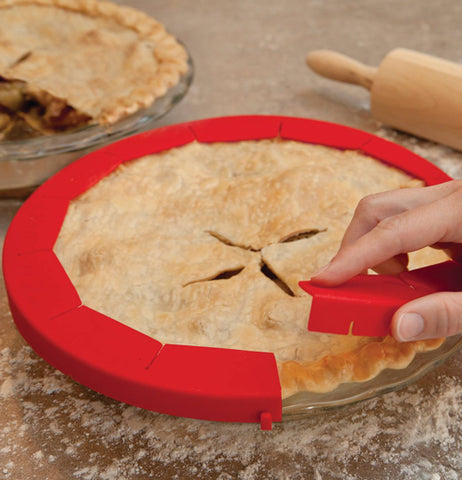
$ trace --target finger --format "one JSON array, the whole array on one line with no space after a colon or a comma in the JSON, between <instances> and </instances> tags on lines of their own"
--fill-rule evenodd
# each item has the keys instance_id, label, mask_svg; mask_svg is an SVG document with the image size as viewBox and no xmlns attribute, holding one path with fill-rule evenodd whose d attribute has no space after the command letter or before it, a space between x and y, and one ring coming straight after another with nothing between
<instances>
[{"instance_id":1,"label":"finger","mask_svg":"<svg viewBox=\"0 0 462 480\"><path fill-rule=\"evenodd\" d=\"M391 329L393 337L399 342L445 337L457 334L462 332L462 292L444 292L430 295L414 300L399 308L395 313L392 320Z\"/></svg>"},{"instance_id":2,"label":"finger","mask_svg":"<svg viewBox=\"0 0 462 480\"><path fill-rule=\"evenodd\" d=\"M462 182L458 181L451 181L429 187L397 189L367 196L362 199L358 204L351 221L345 232L341 245L343 247L352 243L363 235L371 230L381 221L388 217L396 215L419 206L431 203L454 192L462 186Z\"/></svg>"},{"instance_id":3,"label":"finger","mask_svg":"<svg viewBox=\"0 0 462 480\"><path fill-rule=\"evenodd\" d=\"M388 217L402 213L410 208L412 202L409 193L403 190L394 190L367 196L360 200L356 208L351 221L346 230L341 243L342 248L352 243L375 227L381 221ZM419 195L414 194L414 199ZM415 191L421 189L411 189Z\"/></svg>"},{"instance_id":4,"label":"finger","mask_svg":"<svg viewBox=\"0 0 462 480\"><path fill-rule=\"evenodd\" d=\"M448 226L462 223L457 217L457 210L454 206L454 201L459 201L459 198L453 199L448 196L436 202L421 206L392 217L387 218L381 222L374 228L351 244L342 247L327 267L322 270L312 277L313 281L318 284L331 286L340 284L368 268L376 266L392 257L404 253L411 252L440 241L454 241L459 234L462 238L462 232L456 232Z\"/></svg>"}]
</instances>

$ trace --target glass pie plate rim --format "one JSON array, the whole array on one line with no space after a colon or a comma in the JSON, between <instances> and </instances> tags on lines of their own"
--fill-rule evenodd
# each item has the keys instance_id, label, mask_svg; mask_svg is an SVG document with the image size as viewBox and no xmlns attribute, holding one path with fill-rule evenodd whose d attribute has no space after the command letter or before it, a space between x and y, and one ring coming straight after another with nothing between
<instances>
[{"instance_id":1,"label":"glass pie plate rim","mask_svg":"<svg viewBox=\"0 0 462 480\"><path fill-rule=\"evenodd\" d=\"M187 51L188 58L187 62L188 68L175 85L169 88L163 96L159 97L148 107L140 110L108 126L95 124L82 127L71 131L18 140L0 141L0 194L3 192L35 188L64 167L93 150L120 139L154 127L154 123L164 116L171 110L184 98L192 83L194 75L194 65L192 57L182 42L180 42Z\"/></svg>"},{"instance_id":2,"label":"glass pie plate rim","mask_svg":"<svg viewBox=\"0 0 462 480\"><path fill-rule=\"evenodd\" d=\"M457 353L462 346L462 333L445 339L441 346L431 351L417 353L412 361L406 368L400 369L387 368L368 381L347 383L339 385L334 391L322 393L300 392L282 400L282 420L293 420L310 416L352 405L364 401L372 399L384 394L402 389L414 383L435 368L441 365L453 355Z\"/></svg>"}]
</instances>

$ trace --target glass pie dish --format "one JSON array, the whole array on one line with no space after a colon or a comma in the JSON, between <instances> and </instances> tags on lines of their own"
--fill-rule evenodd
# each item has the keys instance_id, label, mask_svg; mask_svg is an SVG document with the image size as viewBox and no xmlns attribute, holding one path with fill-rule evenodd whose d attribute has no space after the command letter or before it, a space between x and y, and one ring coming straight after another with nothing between
<instances>
[{"instance_id":1,"label":"glass pie dish","mask_svg":"<svg viewBox=\"0 0 462 480\"><path fill-rule=\"evenodd\" d=\"M459 350L462 345L462 335L457 335L446 339L444 343L436 350L420 353L412 361L407 368L399 370L387 369L374 378L366 382L343 384L331 392L321 393L301 392L283 400L282 409L283 420L291 420L317 414L324 411L343 407L373 398L383 394L403 388L415 382L430 371L439 366Z\"/></svg>"},{"instance_id":2,"label":"glass pie dish","mask_svg":"<svg viewBox=\"0 0 462 480\"><path fill-rule=\"evenodd\" d=\"M360 376L338 382L329 393L306 393L309 388L286 394L282 391L284 377L276 362L277 350L242 350L214 345L204 346L174 338L163 342L119 321L119 314L106 315L81 298L54 249L71 201L95 185L125 162L178 147L208 143L232 143L237 141L281 139L350 150L359 150L370 156L404 170L431 185L450 180L448 176L432 164L401 147L362 131L315 120L275 116L241 116L210 119L169 126L126 139L87 155L61 171L38 189L24 204L12 222L5 241L3 253L3 271L12 314L20 333L46 361L84 385L117 400L161 413L217 421L261 423L262 429L270 429L273 422L295 418L354 403L405 386L444 361L460 347L461 337L450 337L436 350L419 354L402 370L387 369L370 381L359 382ZM127 302L127 296L116 288L115 302ZM126 274L126 249L116 257L122 259ZM95 283L94 290L99 293L105 282ZM110 226L107 238L115 238L114 229ZM98 235L102 231L100 222L96 222ZM145 264L145 254L136 256ZM188 165L193 162L178 161L179 165ZM156 205L162 196L154 194ZM324 369L327 375L332 376L332 369ZM152 225L152 217L144 215ZM134 190L140 191L137 180ZM152 242L143 242L153 249ZM174 254L184 262L185 257ZM124 274L122 284L128 283ZM287 341L281 348L290 347ZM70 234L72 244L76 237Z\"/></svg>"},{"instance_id":3,"label":"glass pie dish","mask_svg":"<svg viewBox=\"0 0 462 480\"><path fill-rule=\"evenodd\" d=\"M149 107L124 118L109 126L95 125L86 126L72 131L19 140L12 140L0 142L0 196L25 196L62 168L93 150L119 139L153 127L156 121L171 110L186 94L192 82L194 72L193 61L188 54L188 71L180 77L179 83L170 88L164 96L159 98Z\"/></svg>"}]
</instances>

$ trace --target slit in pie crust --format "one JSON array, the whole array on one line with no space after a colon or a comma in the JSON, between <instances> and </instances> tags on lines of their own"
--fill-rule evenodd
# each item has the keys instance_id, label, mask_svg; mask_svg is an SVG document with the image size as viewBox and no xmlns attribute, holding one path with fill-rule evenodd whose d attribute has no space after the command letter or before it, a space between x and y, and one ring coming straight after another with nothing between
<instances>
[{"instance_id":1,"label":"slit in pie crust","mask_svg":"<svg viewBox=\"0 0 462 480\"><path fill-rule=\"evenodd\" d=\"M390 337L378 338L322 334L307 331L311 298L297 285L300 280L307 279L335 254L358 201L366 195L390 189L420 187L421 182L362 153L278 139L228 143L193 143L128 162L72 202L55 246L55 252L76 288L84 304L165 343L185 344L273 352L276 358L284 398L301 391L328 392L342 383L368 380L387 368L405 368L418 352L436 349L443 339L400 343ZM411 268L441 261L443 254L429 248L411 254Z\"/></svg>"},{"instance_id":2,"label":"slit in pie crust","mask_svg":"<svg viewBox=\"0 0 462 480\"><path fill-rule=\"evenodd\" d=\"M0 140L16 139L53 133L90 124L108 125L151 104L179 81L180 76L187 71L187 52L158 21L135 9L99 0L0 0Z\"/></svg>"}]
</instances>

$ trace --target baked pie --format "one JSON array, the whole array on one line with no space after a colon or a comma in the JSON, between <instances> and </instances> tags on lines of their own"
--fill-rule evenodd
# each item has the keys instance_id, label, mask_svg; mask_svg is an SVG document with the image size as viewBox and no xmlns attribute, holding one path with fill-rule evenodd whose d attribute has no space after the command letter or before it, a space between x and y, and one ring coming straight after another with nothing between
<instances>
[{"instance_id":1,"label":"baked pie","mask_svg":"<svg viewBox=\"0 0 462 480\"><path fill-rule=\"evenodd\" d=\"M63 131L90 124L109 125L124 117L150 105L170 87L176 84L188 68L186 51L158 21L135 9L97 0L0 0L0 140L17 139Z\"/></svg>"},{"instance_id":2,"label":"baked pie","mask_svg":"<svg viewBox=\"0 0 462 480\"><path fill-rule=\"evenodd\" d=\"M357 151L347 151L276 138L269 140L242 141L227 143L192 143L125 163L71 203L55 246L55 252L77 290L84 304L165 343L187 344L237 349L275 352L284 398L300 391L323 392L333 390L341 383L368 380L386 368L405 368L417 353L437 348L444 340L429 340L400 344L390 337L378 338L312 333L306 328L312 298L297 285L300 280L307 279L335 254L358 201L365 195L394 188L411 188L421 185L420 181ZM442 253L425 249L412 255L411 262L414 267L441 261Z\"/></svg>"}]
</instances>

